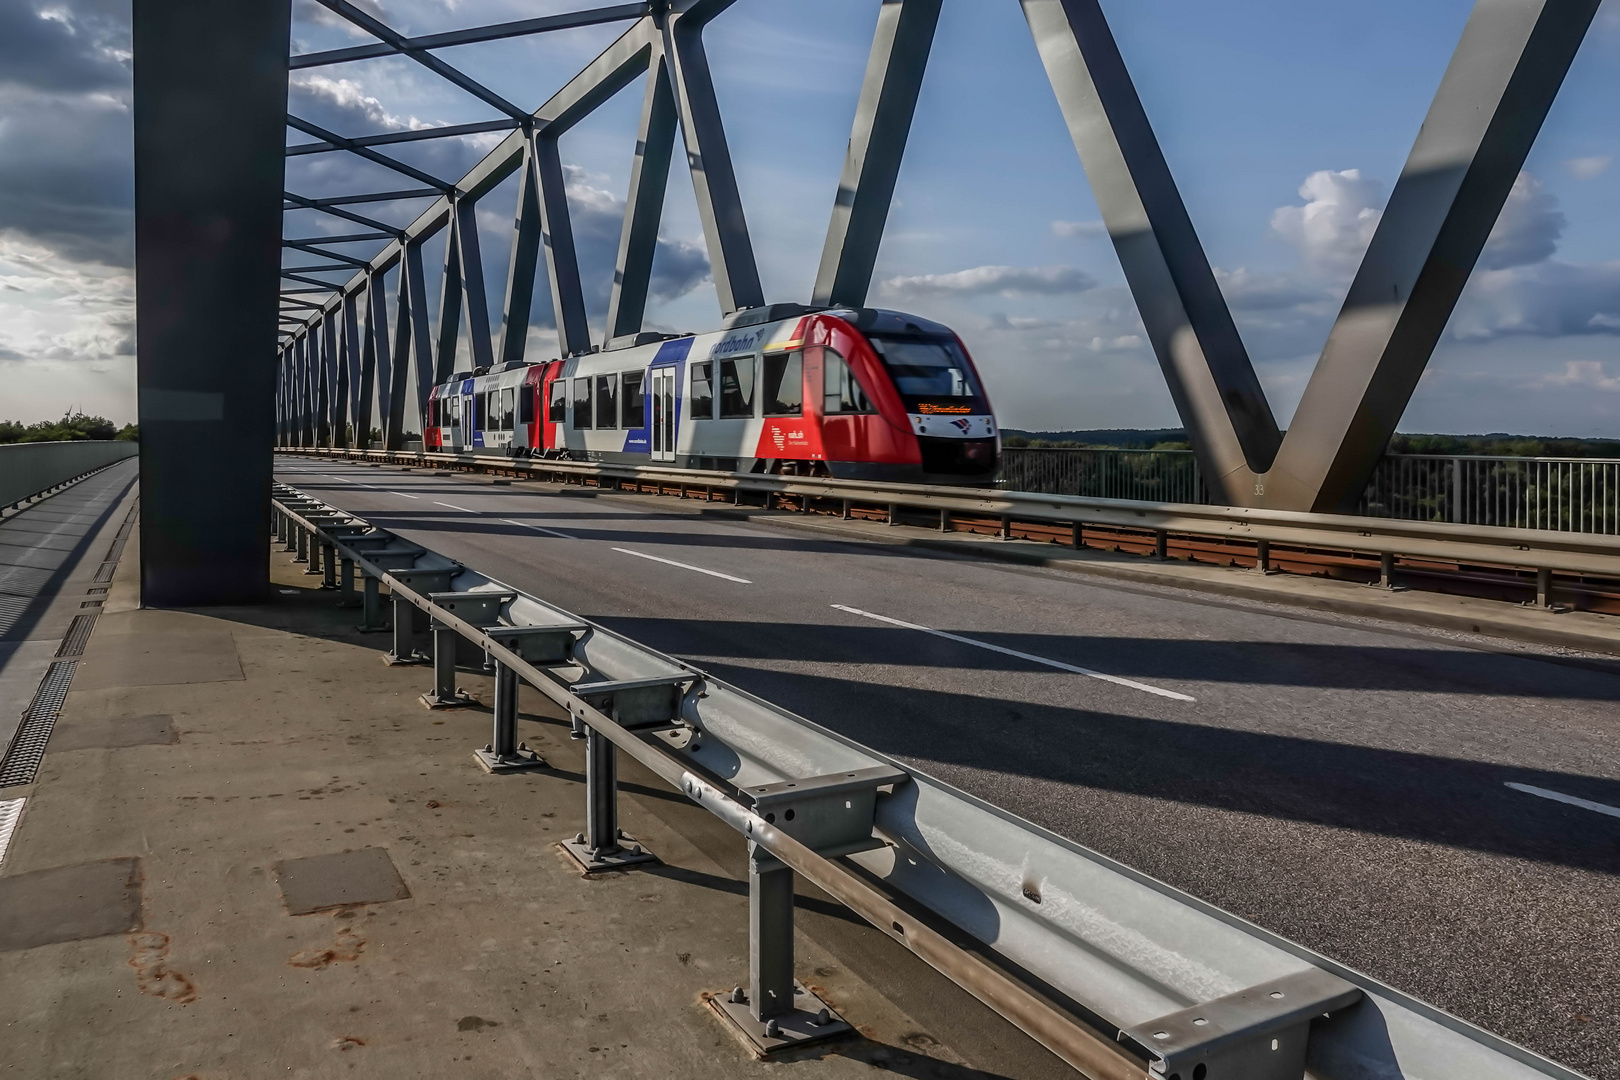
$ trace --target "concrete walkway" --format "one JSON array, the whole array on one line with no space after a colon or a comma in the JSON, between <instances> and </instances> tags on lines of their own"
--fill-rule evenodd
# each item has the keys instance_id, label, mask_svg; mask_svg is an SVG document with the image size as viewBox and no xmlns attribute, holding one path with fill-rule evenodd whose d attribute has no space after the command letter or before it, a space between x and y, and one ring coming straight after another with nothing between
<instances>
[{"instance_id":1,"label":"concrete walkway","mask_svg":"<svg viewBox=\"0 0 1620 1080\"><path fill-rule=\"evenodd\" d=\"M490 777L475 766L471 750L487 741L488 714L480 709L430 714L416 702L429 673L380 663L385 637L362 635L287 555L272 556L277 602L260 607L187 612L138 610L132 549L119 571L34 785L6 792L27 800L0 877L0 1078L490 1077L753 1077L788 1069L805 1076L1036 1077L1073 1075L1057 1061L890 942L821 897L800 898L798 973L856 1023L863 1037L813 1052L789 1066L756 1062L701 1003L701 995L747 981L746 894L740 838L624 761L623 826L664 860L650 869L584 880L553 846L583 827L582 750L537 693L526 694L520 736L552 762L552 771ZM467 674L462 684L488 698L489 682Z\"/></svg>"}]
</instances>

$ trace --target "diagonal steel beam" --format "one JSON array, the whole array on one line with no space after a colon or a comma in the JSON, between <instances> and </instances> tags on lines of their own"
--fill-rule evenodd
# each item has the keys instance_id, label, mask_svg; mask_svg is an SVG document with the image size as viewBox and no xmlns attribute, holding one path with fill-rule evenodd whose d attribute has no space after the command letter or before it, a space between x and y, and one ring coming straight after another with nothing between
<instances>
[{"instance_id":1,"label":"diagonal steel beam","mask_svg":"<svg viewBox=\"0 0 1620 1080\"><path fill-rule=\"evenodd\" d=\"M300 244L307 245L341 244L395 239L399 235L399 231L385 226L383 229L361 234L341 234L308 236L293 238L284 238L284 243L291 243L295 241Z\"/></svg>"},{"instance_id":2,"label":"diagonal steel beam","mask_svg":"<svg viewBox=\"0 0 1620 1080\"><path fill-rule=\"evenodd\" d=\"M710 258L716 294L723 314L763 305L764 299L755 258L701 34L706 24L730 6L735 0L702 0L665 16L664 47L687 154L687 161Z\"/></svg>"},{"instance_id":3,"label":"diagonal steel beam","mask_svg":"<svg viewBox=\"0 0 1620 1080\"><path fill-rule=\"evenodd\" d=\"M284 192L284 202L288 204L284 209L308 209L366 226L395 239L402 235L404 230L381 221L332 205L320 205L315 201Z\"/></svg>"},{"instance_id":4,"label":"diagonal steel beam","mask_svg":"<svg viewBox=\"0 0 1620 1080\"><path fill-rule=\"evenodd\" d=\"M1353 510L1438 341L1598 7L1599 0L1478 0L1286 436L1279 431L1096 0L1020 0L1180 414L1218 502L1324 512Z\"/></svg>"},{"instance_id":5,"label":"diagonal steel beam","mask_svg":"<svg viewBox=\"0 0 1620 1080\"><path fill-rule=\"evenodd\" d=\"M650 67L645 85L637 139L608 309L606 335L608 339L638 334L643 326L659 229L661 223L678 120L666 59L660 47L650 59Z\"/></svg>"},{"instance_id":6,"label":"diagonal steel beam","mask_svg":"<svg viewBox=\"0 0 1620 1080\"><path fill-rule=\"evenodd\" d=\"M349 138L351 146L366 147L411 142L513 129L522 125L521 121L509 118L480 122L424 128ZM348 148L328 142L320 142L289 145L285 151L286 156L298 156L339 151Z\"/></svg>"},{"instance_id":7,"label":"diagonal steel beam","mask_svg":"<svg viewBox=\"0 0 1620 1080\"><path fill-rule=\"evenodd\" d=\"M650 14L655 5L644 2L615 5L608 7L497 24L419 37L402 39L404 48L411 50L428 50L536 34L634 19ZM395 55L402 50L394 44L380 43L292 56L289 67L293 70Z\"/></svg>"},{"instance_id":8,"label":"diagonal steel beam","mask_svg":"<svg viewBox=\"0 0 1620 1080\"><path fill-rule=\"evenodd\" d=\"M502 327L496 353L497 362L502 364L522 361L526 347L544 227L540 202L539 181L533 166L532 148L526 151L524 164L519 173L516 211L502 311Z\"/></svg>"},{"instance_id":9,"label":"diagonal steel beam","mask_svg":"<svg viewBox=\"0 0 1620 1080\"><path fill-rule=\"evenodd\" d=\"M286 121L288 126L346 150L358 156L392 170L433 188L442 194L452 191L452 185L421 170L329 131L311 122L289 114Z\"/></svg>"},{"instance_id":10,"label":"diagonal steel beam","mask_svg":"<svg viewBox=\"0 0 1620 1080\"><path fill-rule=\"evenodd\" d=\"M284 199L297 202L304 207L319 209L334 206L366 202L392 201L422 198L437 198L443 193L437 187L383 192L354 194L345 196L327 197L315 199L308 199L284 192Z\"/></svg>"},{"instance_id":11,"label":"diagonal steel beam","mask_svg":"<svg viewBox=\"0 0 1620 1080\"><path fill-rule=\"evenodd\" d=\"M1282 435L1097 0L1022 0L1026 18L1171 393L1207 477L1221 477L1246 466L1261 472L1270 466Z\"/></svg>"},{"instance_id":12,"label":"diagonal steel beam","mask_svg":"<svg viewBox=\"0 0 1620 1080\"><path fill-rule=\"evenodd\" d=\"M321 4L439 76L516 120L526 122L529 118L529 114L441 59L424 49L412 47L405 37L346 0L316 0Z\"/></svg>"},{"instance_id":13,"label":"diagonal steel beam","mask_svg":"<svg viewBox=\"0 0 1620 1080\"><path fill-rule=\"evenodd\" d=\"M282 246L307 253L320 255L348 267L365 269L369 265L366 261L350 257L341 253L327 251L314 244L300 240L293 240L283 239Z\"/></svg>"},{"instance_id":14,"label":"diagonal steel beam","mask_svg":"<svg viewBox=\"0 0 1620 1080\"><path fill-rule=\"evenodd\" d=\"M460 278L472 367L486 369L493 366L493 350L480 235L477 223L475 200L467 197L457 199L455 211L457 220L456 237L460 263Z\"/></svg>"},{"instance_id":15,"label":"diagonal steel beam","mask_svg":"<svg viewBox=\"0 0 1620 1080\"><path fill-rule=\"evenodd\" d=\"M864 307L939 16L941 0L883 0L813 294L813 302L819 305L843 304Z\"/></svg>"}]
</instances>

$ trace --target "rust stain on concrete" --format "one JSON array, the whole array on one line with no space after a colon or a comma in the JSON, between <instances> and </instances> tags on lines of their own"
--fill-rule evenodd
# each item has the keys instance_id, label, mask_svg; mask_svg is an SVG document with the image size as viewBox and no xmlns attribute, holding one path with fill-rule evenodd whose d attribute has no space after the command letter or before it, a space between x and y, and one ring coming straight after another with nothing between
<instances>
[{"instance_id":1,"label":"rust stain on concrete","mask_svg":"<svg viewBox=\"0 0 1620 1080\"><path fill-rule=\"evenodd\" d=\"M348 920L353 918L353 910L340 910L333 915L336 925L333 945L306 949L294 953L286 960L289 966L306 969L319 970L340 962L357 962L367 940L355 932Z\"/></svg>"},{"instance_id":2,"label":"rust stain on concrete","mask_svg":"<svg viewBox=\"0 0 1620 1080\"><path fill-rule=\"evenodd\" d=\"M168 968L166 963L170 942L169 935L153 931L145 931L130 935L127 939L133 952L127 963L135 970L138 987L142 993L179 1004L189 1004L197 999L196 987L189 978Z\"/></svg>"}]
</instances>

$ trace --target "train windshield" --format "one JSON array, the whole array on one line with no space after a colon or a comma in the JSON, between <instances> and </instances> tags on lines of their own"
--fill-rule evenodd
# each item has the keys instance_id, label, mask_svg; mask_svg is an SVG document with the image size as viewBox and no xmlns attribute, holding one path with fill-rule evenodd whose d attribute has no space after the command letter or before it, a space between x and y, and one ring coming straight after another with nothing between
<instances>
[{"instance_id":1,"label":"train windshield","mask_svg":"<svg viewBox=\"0 0 1620 1080\"><path fill-rule=\"evenodd\" d=\"M873 335L870 340L893 380L897 390L909 409L923 403L962 406L950 411L978 411L983 395L975 375L958 343L952 338Z\"/></svg>"}]
</instances>

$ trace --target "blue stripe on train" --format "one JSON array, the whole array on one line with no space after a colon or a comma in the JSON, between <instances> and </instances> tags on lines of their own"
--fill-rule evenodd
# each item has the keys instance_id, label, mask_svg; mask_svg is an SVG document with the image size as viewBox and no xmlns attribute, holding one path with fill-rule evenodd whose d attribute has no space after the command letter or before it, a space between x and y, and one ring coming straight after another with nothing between
<instances>
[{"instance_id":1,"label":"blue stripe on train","mask_svg":"<svg viewBox=\"0 0 1620 1080\"><path fill-rule=\"evenodd\" d=\"M643 415L641 427L627 432L623 448L623 452L651 455L650 434L652 400L650 394L650 368L674 366L676 394L675 413L678 439L678 431L684 367L694 338L684 337L663 343L650 364L648 372L643 375Z\"/></svg>"}]
</instances>

